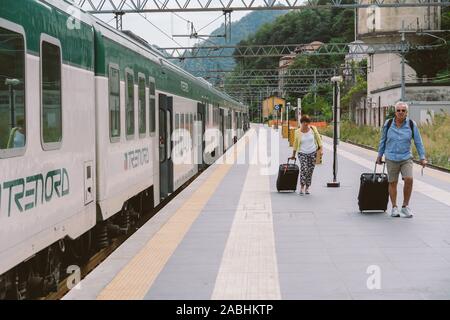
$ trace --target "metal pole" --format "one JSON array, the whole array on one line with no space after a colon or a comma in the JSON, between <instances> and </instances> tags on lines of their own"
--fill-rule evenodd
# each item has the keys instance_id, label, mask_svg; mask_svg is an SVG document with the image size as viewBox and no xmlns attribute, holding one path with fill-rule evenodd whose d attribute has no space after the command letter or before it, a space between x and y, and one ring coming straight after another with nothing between
<instances>
[{"instance_id":1,"label":"metal pole","mask_svg":"<svg viewBox=\"0 0 450 320\"><path fill-rule=\"evenodd\" d=\"M405 46L405 38L404 19L402 22L401 50L401 99L399 100L404 101L405 101L405 50L404 52Z\"/></svg>"},{"instance_id":2,"label":"metal pole","mask_svg":"<svg viewBox=\"0 0 450 320\"><path fill-rule=\"evenodd\" d=\"M286 103L286 111L287 127L287 132L288 142L289 140L289 109L290 103Z\"/></svg>"},{"instance_id":3,"label":"metal pole","mask_svg":"<svg viewBox=\"0 0 450 320\"><path fill-rule=\"evenodd\" d=\"M14 92L13 85L10 84L9 86L10 96L10 108L11 106L10 112L10 116L11 128L14 128L15 126L15 114L14 97Z\"/></svg>"},{"instance_id":4,"label":"metal pole","mask_svg":"<svg viewBox=\"0 0 450 320\"><path fill-rule=\"evenodd\" d=\"M314 103L316 103L317 92L316 91L317 87L316 89L317 84L316 69L314 69Z\"/></svg>"},{"instance_id":5,"label":"metal pole","mask_svg":"<svg viewBox=\"0 0 450 320\"><path fill-rule=\"evenodd\" d=\"M280 117L279 118L280 110L278 110L276 111L277 115L277 127L276 127L278 130L278 120Z\"/></svg>"},{"instance_id":6,"label":"metal pole","mask_svg":"<svg viewBox=\"0 0 450 320\"><path fill-rule=\"evenodd\" d=\"M260 97L259 101L260 105L259 110L259 115L260 123L263 123L262 114L263 103L262 98L262 94L260 90L259 92L259 99Z\"/></svg>"},{"instance_id":7,"label":"metal pole","mask_svg":"<svg viewBox=\"0 0 450 320\"><path fill-rule=\"evenodd\" d=\"M367 104L367 100L368 99L364 98L364 103L363 118L364 116L363 121L363 125L364 125L368 124L366 122L366 117L367 119L366 114Z\"/></svg>"},{"instance_id":8,"label":"metal pole","mask_svg":"<svg viewBox=\"0 0 450 320\"><path fill-rule=\"evenodd\" d=\"M286 102L286 119L288 122L288 115L289 103Z\"/></svg>"},{"instance_id":9,"label":"metal pole","mask_svg":"<svg viewBox=\"0 0 450 320\"><path fill-rule=\"evenodd\" d=\"M300 125L300 119L302 115L302 98L298 98L298 118L297 116L298 128Z\"/></svg>"},{"instance_id":10,"label":"metal pole","mask_svg":"<svg viewBox=\"0 0 450 320\"><path fill-rule=\"evenodd\" d=\"M277 129L278 131L278 110L275 110L276 116L276 121L274 129Z\"/></svg>"},{"instance_id":11,"label":"metal pole","mask_svg":"<svg viewBox=\"0 0 450 320\"><path fill-rule=\"evenodd\" d=\"M282 105L280 105L280 114L281 118L280 116L281 120L281 126L283 126L283 116Z\"/></svg>"},{"instance_id":12,"label":"metal pole","mask_svg":"<svg viewBox=\"0 0 450 320\"><path fill-rule=\"evenodd\" d=\"M340 183L337 180L337 165L338 167L337 160L338 162L337 155L337 149L339 134L339 123L338 119L340 115L339 112L339 105L340 93L339 82L342 81L340 77L333 77L331 82L334 82L333 98L334 116L333 145L333 182L327 183L327 187L340 187Z\"/></svg>"},{"instance_id":13,"label":"metal pole","mask_svg":"<svg viewBox=\"0 0 450 320\"><path fill-rule=\"evenodd\" d=\"M315 103L316 104L317 92L317 82L316 73L316 69L314 69L314 105ZM317 118L317 106L315 105L314 108L314 114L315 118ZM317 119L315 119L313 120L317 121Z\"/></svg>"},{"instance_id":14,"label":"metal pole","mask_svg":"<svg viewBox=\"0 0 450 320\"><path fill-rule=\"evenodd\" d=\"M336 81L334 88L334 122L333 143L333 182L336 182L337 174L337 136L338 132L337 119L338 114L337 111L337 88L338 84Z\"/></svg>"},{"instance_id":15,"label":"metal pole","mask_svg":"<svg viewBox=\"0 0 450 320\"><path fill-rule=\"evenodd\" d=\"M253 112L253 99L254 98L250 97L250 107ZM254 118L254 115L253 116Z\"/></svg>"},{"instance_id":16,"label":"metal pole","mask_svg":"<svg viewBox=\"0 0 450 320\"><path fill-rule=\"evenodd\" d=\"M123 27L123 15L126 13L122 12L115 12L116 25L116 29L121 31Z\"/></svg>"},{"instance_id":17,"label":"metal pole","mask_svg":"<svg viewBox=\"0 0 450 320\"><path fill-rule=\"evenodd\" d=\"M379 96L378 99L378 127L381 127L381 96Z\"/></svg>"}]
</instances>

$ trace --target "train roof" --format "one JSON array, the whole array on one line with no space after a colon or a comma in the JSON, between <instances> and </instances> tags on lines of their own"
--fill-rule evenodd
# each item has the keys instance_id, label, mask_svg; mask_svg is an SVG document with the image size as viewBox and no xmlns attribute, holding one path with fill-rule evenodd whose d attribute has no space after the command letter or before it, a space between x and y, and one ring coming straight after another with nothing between
<instances>
[{"instance_id":1,"label":"train roof","mask_svg":"<svg viewBox=\"0 0 450 320\"><path fill-rule=\"evenodd\" d=\"M203 78L196 77L180 67L171 62L153 45L148 42L137 35L130 31L119 31L95 16L90 14L82 9L78 5L67 0L46 0L51 4L56 4L57 1L62 1L75 7L82 12L81 19L83 22L87 22L86 19L89 19L92 26L99 31L103 31L104 35L116 41L120 44L129 48L145 56L154 62L175 72L181 76L185 77L221 98L237 105L243 108L247 108L242 102L237 101L227 94L219 90Z\"/></svg>"}]
</instances>

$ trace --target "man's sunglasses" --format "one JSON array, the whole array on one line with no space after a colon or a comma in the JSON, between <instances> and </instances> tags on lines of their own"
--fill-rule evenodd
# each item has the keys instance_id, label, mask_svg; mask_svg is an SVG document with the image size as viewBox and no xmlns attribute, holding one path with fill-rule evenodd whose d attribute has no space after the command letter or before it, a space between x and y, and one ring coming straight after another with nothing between
<instances>
[{"instance_id":1,"label":"man's sunglasses","mask_svg":"<svg viewBox=\"0 0 450 320\"><path fill-rule=\"evenodd\" d=\"M397 110L395 111L397 112L406 112L406 109L399 109Z\"/></svg>"}]
</instances>

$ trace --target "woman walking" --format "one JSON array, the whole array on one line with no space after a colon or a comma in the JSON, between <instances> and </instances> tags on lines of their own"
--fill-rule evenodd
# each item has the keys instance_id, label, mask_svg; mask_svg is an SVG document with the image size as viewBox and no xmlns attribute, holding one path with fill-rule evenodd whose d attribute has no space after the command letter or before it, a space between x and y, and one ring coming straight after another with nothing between
<instances>
[{"instance_id":1,"label":"woman walking","mask_svg":"<svg viewBox=\"0 0 450 320\"><path fill-rule=\"evenodd\" d=\"M306 194L310 194L309 188L311 185L312 179L317 157L318 155L320 160L322 156L322 140L315 126L310 125L311 120L308 115L303 115L300 120L301 126L295 132L295 138L293 148L293 153L291 159L295 160L295 158L297 152L300 164L300 195Z\"/></svg>"}]
</instances>

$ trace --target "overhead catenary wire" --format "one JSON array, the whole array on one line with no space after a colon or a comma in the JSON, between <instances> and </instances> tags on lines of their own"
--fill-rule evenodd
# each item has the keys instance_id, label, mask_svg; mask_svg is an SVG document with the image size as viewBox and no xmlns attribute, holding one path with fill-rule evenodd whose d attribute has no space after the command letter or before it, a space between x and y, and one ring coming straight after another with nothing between
<instances>
[{"instance_id":1,"label":"overhead catenary wire","mask_svg":"<svg viewBox=\"0 0 450 320\"><path fill-rule=\"evenodd\" d=\"M184 20L186 22L190 22L190 21L184 18L175 12L171 12L171 14L176 16L182 20ZM164 3L159 0L155 0L158 2L160 3L158 4L164 5Z\"/></svg>"},{"instance_id":2,"label":"overhead catenary wire","mask_svg":"<svg viewBox=\"0 0 450 320\"><path fill-rule=\"evenodd\" d=\"M223 15L220 15L220 16L216 18L210 22L206 25L199 29L198 32L199 32L207 27L221 18Z\"/></svg>"},{"instance_id":3,"label":"overhead catenary wire","mask_svg":"<svg viewBox=\"0 0 450 320\"><path fill-rule=\"evenodd\" d=\"M115 18L116 20L116 16L115 16L107 22L106 23L108 24L114 20Z\"/></svg>"},{"instance_id":4,"label":"overhead catenary wire","mask_svg":"<svg viewBox=\"0 0 450 320\"><path fill-rule=\"evenodd\" d=\"M149 23L155 28L163 34L168 38L179 46L181 47L182 45L175 40L169 35L157 26L150 21L146 16L139 12L138 13L143 19ZM128 4L126 2L126 5L132 9L132 7Z\"/></svg>"}]
</instances>

